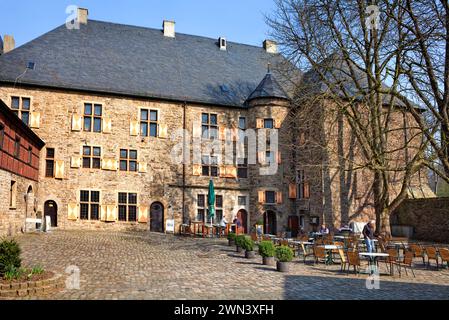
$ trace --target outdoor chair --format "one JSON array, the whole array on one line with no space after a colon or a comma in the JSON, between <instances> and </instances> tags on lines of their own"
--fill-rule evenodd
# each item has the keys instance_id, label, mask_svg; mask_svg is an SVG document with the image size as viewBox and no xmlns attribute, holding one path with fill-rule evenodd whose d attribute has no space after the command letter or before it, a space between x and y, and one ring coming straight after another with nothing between
<instances>
[{"instance_id":1,"label":"outdoor chair","mask_svg":"<svg viewBox=\"0 0 449 320\"><path fill-rule=\"evenodd\" d=\"M284 239L283 238L280 242L280 245L283 246L289 246L289 244L288 240Z\"/></svg>"},{"instance_id":2,"label":"outdoor chair","mask_svg":"<svg viewBox=\"0 0 449 320\"><path fill-rule=\"evenodd\" d=\"M348 260L343 249L339 249L337 250L340 258L341 268L341 270L342 272L346 270L346 268L348 265Z\"/></svg>"},{"instance_id":3,"label":"outdoor chair","mask_svg":"<svg viewBox=\"0 0 449 320\"><path fill-rule=\"evenodd\" d=\"M390 274L394 275L394 268L395 266L399 268L398 263L399 265L398 257L398 253L396 249L394 248L390 248L386 250L386 254L387 252L389 256L384 260L383 260L386 264L390 269Z\"/></svg>"},{"instance_id":4,"label":"outdoor chair","mask_svg":"<svg viewBox=\"0 0 449 320\"><path fill-rule=\"evenodd\" d=\"M408 267L412 272L413 276L416 277L414 272L413 269L413 263L414 253L411 251L408 250L404 252L404 258L402 262L397 262L397 264L399 269L399 273L401 276L401 268L403 267L406 273L406 275L408 275L407 270Z\"/></svg>"},{"instance_id":5,"label":"outdoor chair","mask_svg":"<svg viewBox=\"0 0 449 320\"><path fill-rule=\"evenodd\" d=\"M308 248L303 244L300 244L301 252L302 256L303 254L303 259L304 263L306 263L306 259L308 256L312 256L314 255L312 251L306 249Z\"/></svg>"},{"instance_id":6,"label":"outdoor chair","mask_svg":"<svg viewBox=\"0 0 449 320\"><path fill-rule=\"evenodd\" d=\"M353 266L355 274L359 275L361 265L358 251L348 251L347 254L347 261L348 265L347 272L349 275L349 270L351 266Z\"/></svg>"},{"instance_id":7,"label":"outdoor chair","mask_svg":"<svg viewBox=\"0 0 449 320\"><path fill-rule=\"evenodd\" d=\"M425 256L424 251L421 245L417 244L410 244L409 247L409 249L413 252L414 256L414 257L419 258L417 257L422 258L423 263L425 266Z\"/></svg>"},{"instance_id":8,"label":"outdoor chair","mask_svg":"<svg viewBox=\"0 0 449 320\"><path fill-rule=\"evenodd\" d=\"M448 269L449 267L449 249L445 248L441 248L440 247L439 252L442 262L442 266L446 261Z\"/></svg>"},{"instance_id":9,"label":"outdoor chair","mask_svg":"<svg viewBox=\"0 0 449 320\"><path fill-rule=\"evenodd\" d=\"M314 250L315 263L319 263L320 258L325 264L326 262L326 252L324 248L325 247L315 246L314 245L313 252Z\"/></svg>"},{"instance_id":10,"label":"outdoor chair","mask_svg":"<svg viewBox=\"0 0 449 320\"><path fill-rule=\"evenodd\" d=\"M427 257L427 266L430 267L430 260L434 260L436 261L437 269L439 269L439 261L437 252L436 248L432 246L429 246L425 248L425 252Z\"/></svg>"}]
</instances>

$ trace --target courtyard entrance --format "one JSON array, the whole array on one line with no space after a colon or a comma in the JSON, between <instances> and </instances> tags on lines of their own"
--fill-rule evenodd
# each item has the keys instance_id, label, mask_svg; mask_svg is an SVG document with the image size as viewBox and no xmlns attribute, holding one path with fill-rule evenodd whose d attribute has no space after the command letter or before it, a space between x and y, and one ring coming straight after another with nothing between
<instances>
[{"instance_id":1,"label":"courtyard entrance","mask_svg":"<svg viewBox=\"0 0 449 320\"><path fill-rule=\"evenodd\" d=\"M163 205L159 202L155 202L151 205L150 210L150 231L163 233L164 231L164 209Z\"/></svg>"},{"instance_id":2,"label":"courtyard entrance","mask_svg":"<svg viewBox=\"0 0 449 320\"><path fill-rule=\"evenodd\" d=\"M56 202L52 200L49 200L45 202L44 207L44 216L49 216L51 220L51 227L57 227L57 206Z\"/></svg>"}]
</instances>

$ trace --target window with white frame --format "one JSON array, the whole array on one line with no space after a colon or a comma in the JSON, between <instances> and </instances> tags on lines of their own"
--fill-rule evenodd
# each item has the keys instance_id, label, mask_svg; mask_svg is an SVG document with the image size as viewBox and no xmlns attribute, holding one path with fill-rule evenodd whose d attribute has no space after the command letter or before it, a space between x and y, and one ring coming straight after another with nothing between
<instances>
[{"instance_id":1,"label":"window with white frame","mask_svg":"<svg viewBox=\"0 0 449 320\"><path fill-rule=\"evenodd\" d=\"M99 220L100 204L100 191L84 190L80 190L80 220Z\"/></svg>"},{"instance_id":2,"label":"window with white frame","mask_svg":"<svg viewBox=\"0 0 449 320\"><path fill-rule=\"evenodd\" d=\"M27 125L29 125L29 120L31 105L31 98L13 96L12 98L11 96L11 108L14 113Z\"/></svg>"}]
</instances>

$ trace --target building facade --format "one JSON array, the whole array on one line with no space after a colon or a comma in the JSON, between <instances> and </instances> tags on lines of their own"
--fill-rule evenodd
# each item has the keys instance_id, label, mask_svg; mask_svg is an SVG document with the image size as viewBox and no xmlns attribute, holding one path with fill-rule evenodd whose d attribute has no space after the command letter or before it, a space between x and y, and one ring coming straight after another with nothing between
<instances>
[{"instance_id":1,"label":"building facade","mask_svg":"<svg viewBox=\"0 0 449 320\"><path fill-rule=\"evenodd\" d=\"M367 188L366 180L352 181L343 193L341 181L335 173L322 171L324 156L312 157L309 150L293 151L292 144L298 143L299 132L292 116L289 82L280 70L289 64L277 51L276 44L266 39L262 48L229 42L222 36L218 40L175 33L174 22L164 21L162 30L135 27L89 20L85 9L79 9L79 28L69 28L64 25L16 49L9 47L0 56L0 97L46 144L40 154L36 210L52 217L52 225L66 229L137 229L164 232L167 220L174 220L176 233L182 223L207 219L207 193L209 181L213 179L216 190L216 221L224 217L227 221L240 220L247 233L255 223L264 224L265 232L272 233L289 230L295 234L301 225L307 231L323 222L336 227L351 221L366 220L373 212L368 193L359 192L356 198L347 197L346 192L359 184ZM348 214L343 217L338 213L343 206ZM316 134L323 135L324 130L321 126ZM294 68L295 76L301 77L301 73Z\"/></svg>"}]
</instances>

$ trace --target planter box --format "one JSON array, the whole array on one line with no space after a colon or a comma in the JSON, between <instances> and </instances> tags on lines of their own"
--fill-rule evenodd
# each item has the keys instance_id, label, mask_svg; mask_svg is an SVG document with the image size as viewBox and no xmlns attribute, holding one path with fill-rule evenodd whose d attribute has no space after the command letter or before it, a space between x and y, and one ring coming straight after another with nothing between
<instances>
[{"instance_id":1,"label":"planter box","mask_svg":"<svg viewBox=\"0 0 449 320\"><path fill-rule=\"evenodd\" d=\"M289 270L289 263L287 262L283 262L277 261L277 271L282 272L288 272Z\"/></svg>"},{"instance_id":2,"label":"planter box","mask_svg":"<svg viewBox=\"0 0 449 320\"><path fill-rule=\"evenodd\" d=\"M246 250L245 253L245 257L249 259L251 259L255 258L255 251L250 251Z\"/></svg>"},{"instance_id":3,"label":"planter box","mask_svg":"<svg viewBox=\"0 0 449 320\"><path fill-rule=\"evenodd\" d=\"M275 260L274 257L263 257L263 265L273 266L275 264Z\"/></svg>"},{"instance_id":4,"label":"planter box","mask_svg":"<svg viewBox=\"0 0 449 320\"><path fill-rule=\"evenodd\" d=\"M236 246L236 252L240 253L243 252L243 248L239 247L240 246Z\"/></svg>"},{"instance_id":5,"label":"planter box","mask_svg":"<svg viewBox=\"0 0 449 320\"><path fill-rule=\"evenodd\" d=\"M228 240L228 246L234 246L235 244L235 240Z\"/></svg>"}]
</instances>

